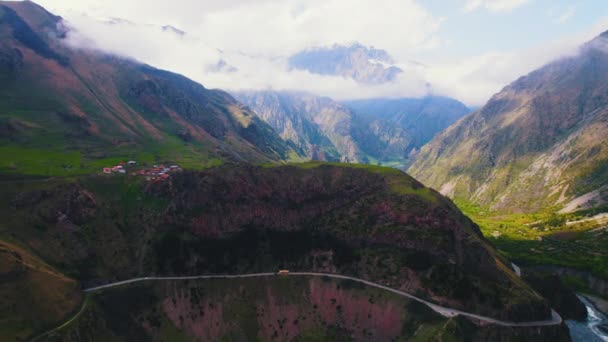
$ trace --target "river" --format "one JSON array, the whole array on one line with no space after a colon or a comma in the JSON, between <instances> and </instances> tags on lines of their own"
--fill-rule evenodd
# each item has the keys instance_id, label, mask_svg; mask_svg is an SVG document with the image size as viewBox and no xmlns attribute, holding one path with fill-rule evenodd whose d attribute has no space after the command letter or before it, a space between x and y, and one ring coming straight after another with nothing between
<instances>
[{"instance_id":1,"label":"river","mask_svg":"<svg viewBox=\"0 0 608 342\"><path fill-rule=\"evenodd\" d=\"M595 308L591 302L580 295L579 298L585 305L587 307L588 317L586 322L579 322L571 320L565 321L569 328L571 337L573 342L608 342L608 317Z\"/></svg>"}]
</instances>

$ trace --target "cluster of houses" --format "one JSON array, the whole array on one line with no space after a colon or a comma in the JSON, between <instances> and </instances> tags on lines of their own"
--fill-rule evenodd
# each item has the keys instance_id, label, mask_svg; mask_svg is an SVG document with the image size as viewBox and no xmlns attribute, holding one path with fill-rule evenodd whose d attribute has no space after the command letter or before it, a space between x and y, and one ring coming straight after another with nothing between
<instances>
[{"instance_id":1,"label":"cluster of houses","mask_svg":"<svg viewBox=\"0 0 608 342\"><path fill-rule=\"evenodd\" d=\"M137 165L136 161L129 161L127 162L121 162L116 165L112 167L104 167L101 171L105 174L111 174L113 173L126 174L126 167L128 166L132 167Z\"/></svg>"},{"instance_id":2,"label":"cluster of houses","mask_svg":"<svg viewBox=\"0 0 608 342\"><path fill-rule=\"evenodd\" d=\"M177 172L183 170L177 165L172 165L168 166L162 165L154 165L150 168L143 168L130 174L134 175L145 176L146 181L161 181L165 180L169 178L169 174L173 172ZM116 165L112 167L104 167L102 171L105 174L111 174L115 173L122 174L126 174L127 170L137 166L137 161L129 161L127 162L121 162Z\"/></svg>"},{"instance_id":3,"label":"cluster of houses","mask_svg":"<svg viewBox=\"0 0 608 342\"><path fill-rule=\"evenodd\" d=\"M144 176L147 181L162 181L168 179L170 173L175 172L181 171L181 168L177 165L166 166L164 165L153 165L153 168L142 169L133 174Z\"/></svg>"}]
</instances>

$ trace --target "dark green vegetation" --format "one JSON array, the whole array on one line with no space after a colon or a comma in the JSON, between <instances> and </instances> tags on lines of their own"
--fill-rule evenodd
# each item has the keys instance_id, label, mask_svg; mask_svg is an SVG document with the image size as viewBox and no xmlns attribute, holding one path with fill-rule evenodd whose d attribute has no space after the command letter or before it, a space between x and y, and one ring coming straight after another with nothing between
<instances>
[{"instance_id":1,"label":"dark green vegetation","mask_svg":"<svg viewBox=\"0 0 608 342\"><path fill-rule=\"evenodd\" d=\"M460 120L423 148L409 171L425 184L454 199L461 210L479 224L484 234L498 249L500 253L521 265L556 265L585 271L594 276L608 280L608 233L605 228L608 223L591 220L574 224L565 223L588 218L596 214L607 212L608 180L606 169L608 158L608 80L608 53L605 48L608 37L604 34L581 47L578 55L558 60L515 81L493 97L484 107ZM589 283L580 281L579 289L590 288Z\"/></svg>"},{"instance_id":2,"label":"dark green vegetation","mask_svg":"<svg viewBox=\"0 0 608 342\"><path fill-rule=\"evenodd\" d=\"M400 99L394 100L376 99L349 102L341 104L330 99L302 93L266 91L236 93L236 98L250 107L271 126L299 153L312 160L344 161L379 164L403 168L413 154L438 133L468 112L466 106L455 100L436 97L429 97L422 99Z\"/></svg>"},{"instance_id":3,"label":"dark green vegetation","mask_svg":"<svg viewBox=\"0 0 608 342\"><path fill-rule=\"evenodd\" d=\"M166 182L149 184L132 177L92 177L8 182L2 194L0 239L22 246L66 274L81 281L86 286L139 276L266 272L283 268L348 274L386 284L450 306L499 318L520 321L543 319L548 316L548 307L543 300L509 270L482 237L476 226L458 211L452 203L398 170L374 166L325 165L319 162L293 166L256 167L245 165L223 166L206 171L175 174ZM56 322L64 317L54 316Z\"/></svg>"},{"instance_id":4,"label":"dark green vegetation","mask_svg":"<svg viewBox=\"0 0 608 342\"><path fill-rule=\"evenodd\" d=\"M50 336L48 340L76 341L89 338L127 341L152 339L161 340L191 340L195 338L205 340L280 340L313 341L342 339L348 342L354 338L358 340L387 340L398 337L409 338L416 334L423 340L450 334L442 329L447 320L426 307L389 293L333 280L317 278L274 277L255 279L159 282L108 290L94 295L85 312L73 323Z\"/></svg>"},{"instance_id":5,"label":"dark green vegetation","mask_svg":"<svg viewBox=\"0 0 608 342\"><path fill-rule=\"evenodd\" d=\"M239 300L252 300L277 288L283 299L312 302L318 292L303 293L305 283L264 284L250 294L243 292L242 286L220 283L195 285L195 289L169 284L114 291L83 299L80 287L141 276L265 272L283 268L349 274L404 290L444 305L505 320L525 321L546 319L549 315L548 303L505 266L506 262L486 241L476 225L463 215L450 201L397 170L372 166L311 163L278 167L276 161L301 158L310 146L284 142L266 123L223 91L210 90L181 76L128 60L91 51L73 50L62 42L68 34L58 18L31 2L1 2L0 7L0 190L0 251L5 257L0 264L0 334L10 340L28 338L72 317L61 331L67 339L94 333L111 340L120 336L128 340L159 336L170 340L201 335L197 327L209 319L210 325L201 333L216 337L259 336L270 339L286 327L307 326L297 317L286 321L270 312L269 324L259 324ZM527 330L517 332L473 327L467 320L440 320L423 307L386 299L380 310L393 306L398 313L386 329L376 322L362 331L360 323L345 325L327 315L346 315L353 308L323 297L316 308L327 311L315 318L314 332L303 329L301 340L378 336L457 336L475 339L478 331L500 337L522 336ZM350 138L354 126L329 112L315 119L321 130L307 129L323 146L319 155L332 152L368 158ZM175 161L190 171L173 174L167 180L153 183L134 176L95 176L101 167L132 158L141 164ZM221 322L239 321L239 330L214 319L218 301L228 303ZM545 337L565 336L559 328L535 329L532 333ZM368 292L349 283L339 284L352 292ZM268 167L252 166L246 162L266 162ZM210 290L206 286L227 289L226 294ZM209 290L210 297L202 297L197 288ZM292 310L303 312L311 307L304 304ZM365 296L362 305L374 304ZM208 298L212 305L200 306Z\"/></svg>"},{"instance_id":6,"label":"dark green vegetation","mask_svg":"<svg viewBox=\"0 0 608 342\"><path fill-rule=\"evenodd\" d=\"M0 241L0 313L0 335L3 340L24 339L38 331L52 328L59 321L65 319L74 313L82 299L79 284L74 280L68 278L29 252L15 245Z\"/></svg>"},{"instance_id":7,"label":"dark green vegetation","mask_svg":"<svg viewBox=\"0 0 608 342\"><path fill-rule=\"evenodd\" d=\"M593 216L606 211L604 207L567 214L557 214L549 210L534 214L507 214L480 207L463 201L457 201L458 207L469 217L480 226L482 233L498 250L500 254L522 266L553 265L575 269L603 279L608 279L608 255L605 250L608 245L608 232L605 228L608 223L608 218L596 220ZM574 283L576 290L587 291L591 290L585 281L580 280Z\"/></svg>"},{"instance_id":8,"label":"dark green vegetation","mask_svg":"<svg viewBox=\"0 0 608 342\"><path fill-rule=\"evenodd\" d=\"M365 287L352 282L318 278L271 277L251 279L163 282L133 285L104 291L93 295L85 311L72 323L48 336L47 340L78 341L91 339L120 341L149 340L189 341L194 339L220 341L246 340L253 341L283 340L304 341L420 341L439 340L450 341L525 340L544 339L567 340L563 327L547 328L543 334L536 329L499 329L477 327L465 319L446 319L423 305L388 292Z\"/></svg>"},{"instance_id":9,"label":"dark green vegetation","mask_svg":"<svg viewBox=\"0 0 608 342\"><path fill-rule=\"evenodd\" d=\"M583 321L587 318L587 310L584 304L577 298L575 293L564 284L557 275L539 273L537 272L531 272L524 275L524 280L529 283L532 287L546 298L554 309L561 315L563 319L571 319Z\"/></svg>"},{"instance_id":10,"label":"dark green vegetation","mask_svg":"<svg viewBox=\"0 0 608 342\"><path fill-rule=\"evenodd\" d=\"M63 41L69 33L63 29L59 19L31 2L0 2L0 173L63 176L89 174L119 160L134 159L146 164L170 160L191 168L200 169L219 164L223 161L278 161L294 156L293 152L270 127L224 92L208 89L179 75L153 68L133 61L86 50L69 48Z\"/></svg>"},{"instance_id":11,"label":"dark green vegetation","mask_svg":"<svg viewBox=\"0 0 608 342\"><path fill-rule=\"evenodd\" d=\"M604 138L608 131L608 52L605 47L608 38L603 35L582 46L577 55L556 61L515 81L493 97L484 107L450 127L424 148L409 171L422 182L456 199L470 202L504 212L519 213L533 213L548 209L566 212L595 207L602 204L608 196L607 185L608 140Z\"/></svg>"}]
</instances>

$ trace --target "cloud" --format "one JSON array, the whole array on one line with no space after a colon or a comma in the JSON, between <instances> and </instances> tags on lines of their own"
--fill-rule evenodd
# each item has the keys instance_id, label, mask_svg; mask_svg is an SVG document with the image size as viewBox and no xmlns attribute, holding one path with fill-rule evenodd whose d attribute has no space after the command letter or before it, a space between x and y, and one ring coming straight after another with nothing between
<instances>
[{"instance_id":1,"label":"cloud","mask_svg":"<svg viewBox=\"0 0 608 342\"><path fill-rule=\"evenodd\" d=\"M493 12L497 12L510 11L527 3L530 0L466 0L463 8L465 12L471 12L480 9L484 9Z\"/></svg>"},{"instance_id":2,"label":"cloud","mask_svg":"<svg viewBox=\"0 0 608 342\"><path fill-rule=\"evenodd\" d=\"M572 34L536 47L508 52L489 52L475 56L431 64L426 70L424 77L433 85L436 92L456 98L470 105L483 105L489 97L498 92L506 85L527 74L557 59L578 54L583 43L590 41L604 31L608 25L608 18L602 18L591 29L581 32ZM595 39L592 48L603 48L603 41Z\"/></svg>"},{"instance_id":3,"label":"cloud","mask_svg":"<svg viewBox=\"0 0 608 342\"><path fill-rule=\"evenodd\" d=\"M217 1L183 0L178 3L154 0L108 0L101 2L94 0L40 0L51 10L63 16L74 30L69 35L69 43L78 48L93 48L131 57L154 66L180 73L209 87L230 90L260 89L299 90L340 99L383 97L410 97L425 96L430 88L433 94L454 97L470 105L481 105L506 84L556 58L576 51L577 46L593 37L608 25L607 19L588 32L573 35L531 49L506 51L487 51L478 55L454 57L439 32L444 18L436 17L412 0L235 0ZM286 60L292 53L309 47L351 43L355 41L389 51L403 71L395 82L382 85L363 85L346 78L315 75L302 71L289 71ZM525 0L472 1L471 9L504 10L523 4ZM216 72L220 60L233 67L229 72ZM183 36L169 30L161 30L167 24L187 32ZM104 19L117 17L128 20L109 24ZM422 50L428 58L412 64Z\"/></svg>"},{"instance_id":4,"label":"cloud","mask_svg":"<svg viewBox=\"0 0 608 342\"><path fill-rule=\"evenodd\" d=\"M434 16L414 0L268 0L229 0L225 1L207 0L183 0L178 2L162 0L106 0L102 2L95 0L41 0L40 2L71 21L84 12L95 18L115 17L127 19L134 22L161 25L172 25L196 36L211 46L227 51L241 51L251 54L274 56L290 54L307 47L357 41L366 45L381 47L395 56L409 55L414 49L435 47L437 39L436 35L442 19Z\"/></svg>"},{"instance_id":5,"label":"cloud","mask_svg":"<svg viewBox=\"0 0 608 342\"><path fill-rule=\"evenodd\" d=\"M372 86L359 84L350 79L315 75L301 71L290 71L286 63L287 56L308 47L358 42L387 50L397 60L410 60L412 51L432 50L442 44L437 34L442 19L433 16L413 0L305 0L289 1L261 0L245 1L231 0L221 5L216 1L182 1L171 10L166 9L166 1L133 0L128 2L111 0L101 3L91 0L65 1L60 4L50 0L42 0L43 4L62 15L73 29L68 37L71 47L101 50L119 55L131 57L154 66L183 74L209 87L231 90L242 89L267 89L302 90L341 99L375 96L423 96L426 92L426 82L416 68L406 69L407 75L390 84ZM235 68L230 72L217 72L217 64L221 60ZM184 36L162 29L164 25L171 25L185 32ZM191 14L196 12L198 21Z\"/></svg>"}]
</instances>

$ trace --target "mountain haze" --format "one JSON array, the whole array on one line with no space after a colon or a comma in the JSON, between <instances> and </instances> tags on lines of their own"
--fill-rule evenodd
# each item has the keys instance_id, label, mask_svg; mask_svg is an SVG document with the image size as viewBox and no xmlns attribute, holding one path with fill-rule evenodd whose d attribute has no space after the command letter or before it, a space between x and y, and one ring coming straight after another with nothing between
<instances>
[{"instance_id":1,"label":"mountain haze","mask_svg":"<svg viewBox=\"0 0 608 342\"><path fill-rule=\"evenodd\" d=\"M235 93L236 98L254 111L280 134L279 135L309 159L318 160L358 162L362 160L363 154L351 133L353 129L353 113L346 107L326 97L320 97L306 93L265 91L252 91L248 92Z\"/></svg>"},{"instance_id":2,"label":"mountain haze","mask_svg":"<svg viewBox=\"0 0 608 342\"><path fill-rule=\"evenodd\" d=\"M301 154L315 160L336 160L369 163L392 163L405 164L411 153L416 151L442 129L448 126L468 112L467 107L452 98L428 97L421 99L375 99L351 101L340 103L327 98L305 93L280 91L250 91L234 93L235 97L254 111L273 128Z\"/></svg>"},{"instance_id":3,"label":"mountain haze","mask_svg":"<svg viewBox=\"0 0 608 342\"><path fill-rule=\"evenodd\" d=\"M365 147L371 155L382 156L396 156L396 158L408 158L410 153L414 153L427 143L437 134L455 122L470 111L464 104L454 99L432 96L422 98L373 99L346 101L345 105L354 111L362 128L360 135L373 134L378 137L376 145L370 144Z\"/></svg>"}]
</instances>

